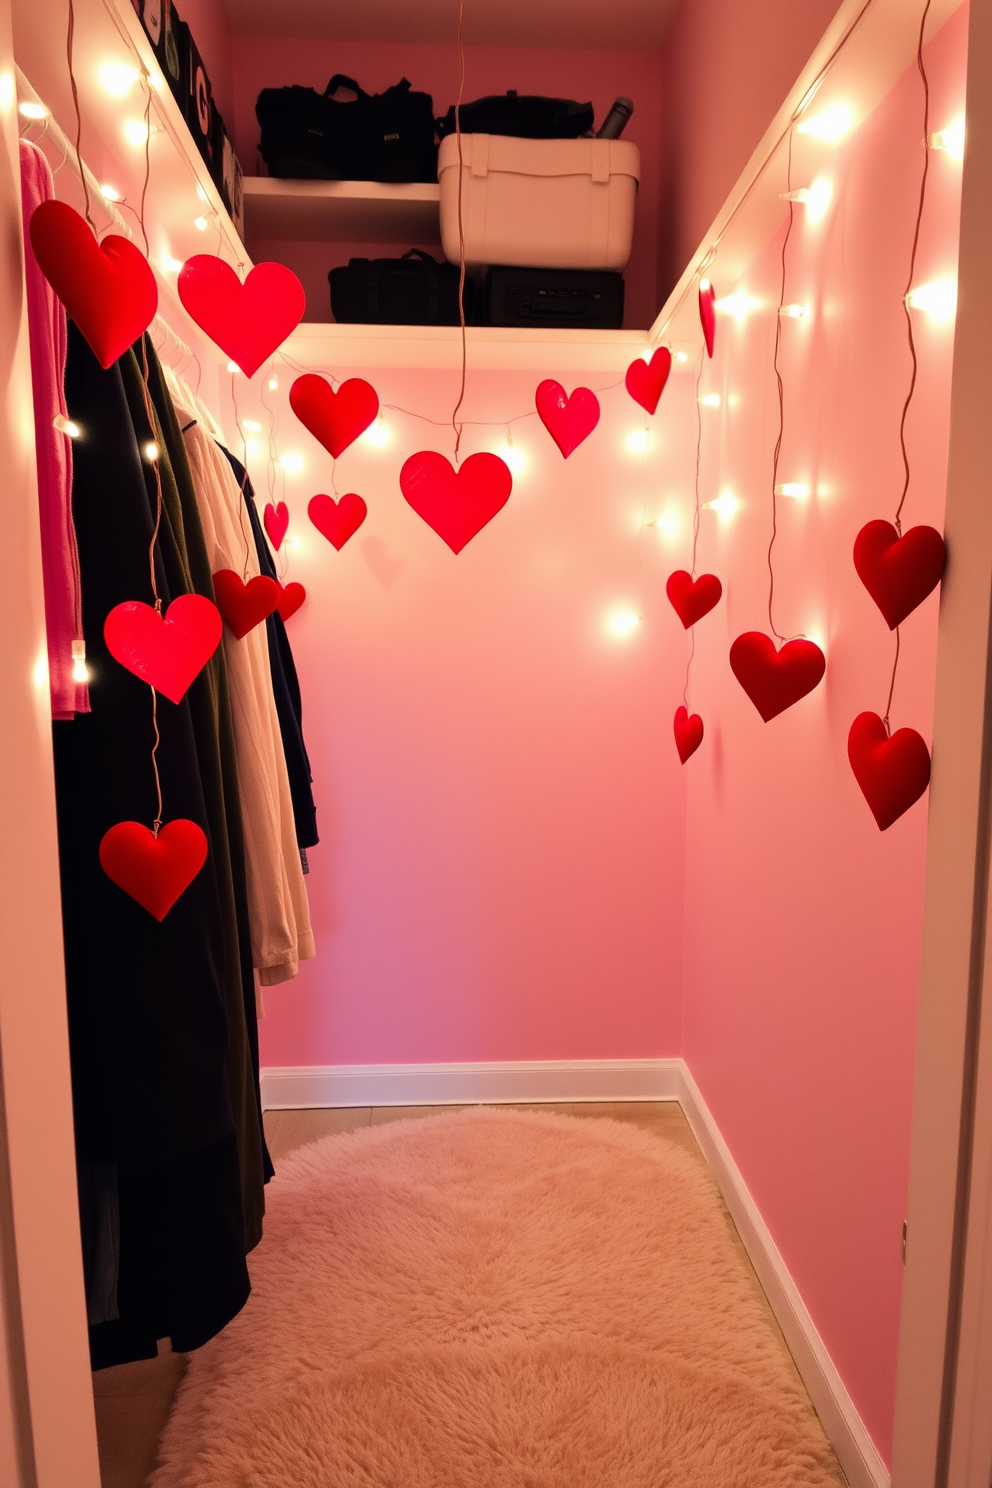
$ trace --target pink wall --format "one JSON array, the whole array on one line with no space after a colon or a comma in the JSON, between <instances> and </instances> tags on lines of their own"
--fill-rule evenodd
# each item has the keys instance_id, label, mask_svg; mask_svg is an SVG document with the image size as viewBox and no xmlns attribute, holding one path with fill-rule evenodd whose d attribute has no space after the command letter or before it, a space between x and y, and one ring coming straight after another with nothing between
<instances>
[{"instance_id":1,"label":"pink wall","mask_svg":"<svg viewBox=\"0 0 992 1488\"><path fill-rule=\"evenodd\" d=\"M771 454L778 418L770 360L782 239L770 243L740 284L763 305L742 323L721 318L717 359L704 371L704 388L722 391L726 412L704 409L703 499L730 488L744 504L724 528L705 512L700 563L723 577L727 601L699 627L691 700L706 722L707 738L688 771L684 1054L858 1408L883 1455L890 1450L901 1282L901 1224L905 1214L927 816L925 799L882 836L878 831L847 765L849 723L864 708L884 713L894 640L854 573L850 548L860 526L871 517L892 518L902 483L897 424L910 373L901 306L919 185L922 92L912 69L827 167L835 198L826 219L814 226L799 215L789 254L787 299L812 306L809 322L785 322L783 337L787 422L779 480L810 482L809 501L780 500L780 534L775 558L778 629L809 634L825 645L828 674L816 693L764 725L728 669L728 645L741 631L766 627ZM915 313L921 376L908 430L914 477L903 521L942 525L952 330ZM930 738L938 601L934 594L902 626L902 656L891 719ZM955 273L960 167L948 154L934 154L916 283ZM967 21L962 8L928 47L933 90L932 128L942 128L962 112ZM664 425L684 445L684 413L672 407Z\"/></svg>"},{"instance_id":2,"label":"pink wall","mask_svg":"<svg viewBox=\"0 0 992 1488\"><path fill-rule=\"evenodd\" d=\"M659 301L665 300L838 8L838 0L701 0L682 0L662 51L663 159L659 253Z\"/></svg>"},{"instance_id":3,"label":"pink wall","mask_svg":"<svg viewBox=\"0 0 992 1488\"><path fill-rule=\"evenodd\" d=\"M465 100L510 89L593 101L599 123L618 94L632 97L637 109L624 135L641 147L643 172L638 198L634 248L627 272L627 326L648 327L659 307L656 285L661 119L661 61L658 53L607 51L568 51L467 46ZM414 87L432 93L437 115L447 110L458 94L457 48L420 43L374 43L235 36L236 143L246 173L265 172L256 154L258 129L253 108L261 88L296 83L323 89L335 71L355 78L367 91L381 91L406 75ZM328 244L324 253L321 312L314 318L330 319L326 272L336 262L346 262L354 245ZM292 264L296 245L279 245L280 255ZM383 253L402 252L403 248L384 248Z\"/></svg>"},{"instance_id":4,"label":"pink wall","mask_svg":"<svg viewBox=\"0 0 992 1488\"><path fill-rule=\"evenodd\" d=\"M367 522L339 555L310 527L304 511L313 492L330 489L331 462L281 403L278 449L302 452L306 468L286 483L295 535L291 574L308 586L308 605L289 623L301 676L322 835L308 881L319 954L294 983L267 992L261 1056L266 1065L642 1057L676 1054L679 1042L685 778L670 748L667 706L682 660L656 625L665 563L656 546L645 544L643 571L635 542L645 500L654 501L649 467L624 444L643 418L620 384L601 394L603 418L594 436L565 462L534 415L514 425L514 450L527 461L506 509L456 558L406 505L397 484L405 456L424 446L452 454L451 430L386 411L392 442L382 450L358 443L338 461L337 489L360 491L370 504ZM443 421L451 415L457 376L418 371L369 373L383 400ZM530 411L541 374L470 373L466 419L508 418ZM604 622L617 607L640 612L647 583L649 620L625 641L611 637ZM468 427L463 451L505 447L506 429ZM561 374L567 386L617 384L614 374ZM265 488L264 458L252 466L260 494ZM286 368L278 396L284 401L292 376Z\"/></svg>"}]
</instances>

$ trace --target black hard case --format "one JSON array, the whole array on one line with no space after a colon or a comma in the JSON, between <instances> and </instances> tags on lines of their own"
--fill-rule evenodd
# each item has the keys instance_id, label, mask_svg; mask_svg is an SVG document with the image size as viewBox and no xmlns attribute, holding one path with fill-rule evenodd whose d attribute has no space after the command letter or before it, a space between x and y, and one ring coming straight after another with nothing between
<instances>
[{"instance_id":1,"label":"black hard case","mask_svg":"<svg viewBox=\"0 0 992 1488\"><path fill-rule=\"evenodd\" d=\"M493 326L546 328L569 327L580 329L620 329L623 323L624 301L624 283L622 274L608 271L562 270L497 266L490 268L482 289L479 323Z\"/></svg>"}]
</instances>

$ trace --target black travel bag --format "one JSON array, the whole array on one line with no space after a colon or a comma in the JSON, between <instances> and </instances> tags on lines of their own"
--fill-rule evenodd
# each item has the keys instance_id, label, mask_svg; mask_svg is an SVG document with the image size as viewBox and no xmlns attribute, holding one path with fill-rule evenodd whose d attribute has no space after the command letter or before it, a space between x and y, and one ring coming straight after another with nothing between
<instances>
[{"instance_id":1,"label":"black travel bag","mask_svg":"<svg viewBox=\"0 0 992 1488\"><path fill-rule=\"evenodd\" d=\"M339 74L331 78L323 94L299 85L261 91L255 111L261 131L260 152L271 176L285 178L404 182L437 181L437 149L434 137L433 101L429 93L413 92L406 78L377 96L365 93L354 80ZM358 97L346 102L332 96L341 88L353 91Z\"/></svg>"},{"instance_id":2,"label":"black travel bag","mask_svg":"<svg viewBox=\"0 0 992 1488\"><path fill-rule=\"evenodd\" d=\"M502 95L488 96L460 106L460 129L466 133L480 133L525 138L577 138L588 133L593 128L594 112L592 104L538 96L520 96L514 90ZM442 138L455 133L455 110L453 105L445 115L436 121L437 135Z\"/></svg>"},{"instance_id":3,"label":"black travel bag","mask_svg":"<svg viewBox=\"0 0 992 1488\"><path fill-rule=\"evenodd\" d=\"M342 323L413 325L456 325L460 323L458 303L459 267L445 262L438 262L421 249L411 249L400 258L365 259L352 257L347 266L334 267L329 273L331 307L335 320ZM466 276L464 296L466 322L470 324L475 287L472 280Z\"/></svg>"},{"instance_id":4,"label":"black travel bag","mask_svg":"<svg viewBox=\"0 0 992 1488\"><path fill-rule=\"evenodd\" d=\"M567 327L582 329L620 329L623 323L624 283L622 275L617 272L510 267L492 267L483 286L480 323L493 326L546 328Z\"/></svg>"}]
</instances>

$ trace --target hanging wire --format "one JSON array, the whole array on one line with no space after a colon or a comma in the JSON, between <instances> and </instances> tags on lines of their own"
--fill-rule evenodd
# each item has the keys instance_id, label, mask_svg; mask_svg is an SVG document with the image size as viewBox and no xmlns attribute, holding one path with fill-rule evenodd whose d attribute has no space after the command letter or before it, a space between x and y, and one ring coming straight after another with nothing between
<instances>
[{"instance_id":1,"label":"hanging wire","mask_svg":"<svg viewBox=\"0 0 992 1488\"><path fill-rule=\"evenodd\" d=\"M75 151L78 171L83 186L85 218L96 236L97 230L91 215L89 189L82 163L81 148L82 120L77 87L73 66L73 55L75 20L74 0L68 0L68 16L66 49L68 70L76 121Z\"/></svg>"},{"instance_id":2,"label":"hanging wire","mask_svg":"<svg viewBox=\"0 0 992 1488\"><path fill-rule=\"evenodd\" d=\"M452 414L451 422L455 438L454 459L458 465L463 426L457 419L465 398L467 369L467 339L464 303L464 293L466 274L466 260L463 215L463 149L460 114L464 94L465 74L465 56L463 38L464 0L459 0L457 34L457 41L459 64L459 86L455 109L455 124L458 158L458 181L457 208L459 247L459 274L458 297L461 344L461 380L459 396Z\"/></svg>"},{"instance_id":3,"label":"hanging wire","mask_svg":"<svg viewBox=\"0 0 992 1488\"><path fill-rule=\"evenodd\" d=\"M231 383L231 397L234 410L236 426L241 437L243 458L238 505L238 521L245 547L245 556L243 572L243 580L246 585L249 581L251 548L248 531L246 527L246 486L248 477L247 468L247 441L246 434L241 423L238 406L235 381L237 373L232 369L230 373Z\"/></svg>"},{"instance_id":4,"label":"hanging wire","mask_svg":"<svg viewBox=\"0 0 992 1488\"><path fill-rule=\"evenodd\" d=\"M787 190L789 194L789 208L788 223L781 250L781 269L780 290L774 340L773 365L776 380L779 416L779 428L773 455L772 486L772 531L767 553L767 562L769 577L768 616L771 633L779 642L788 639L776 629L773 618L774 582L773 550L777 537L777 492L779 463L784 434L785 413L784 406L784 385L779 364L782 329L781 307L785 302L787 267L787 251L795 220L795 202L791 199L792 187L792 162L794 133L790 127L788 143L787 164Z\"/></svg>"}]
</instances>

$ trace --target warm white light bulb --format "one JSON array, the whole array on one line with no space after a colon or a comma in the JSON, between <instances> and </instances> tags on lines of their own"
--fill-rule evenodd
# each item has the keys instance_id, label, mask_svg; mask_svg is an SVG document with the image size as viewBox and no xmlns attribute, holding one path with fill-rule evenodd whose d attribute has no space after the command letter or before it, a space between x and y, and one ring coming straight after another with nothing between
<instances>
[{"instance_id":1,"label":"warm white light bulb","mask_svg":"<svg viewBox=\"0 0 992 1488\"><path fill-rule=\"evenodd\" d=\"M630 431L626 437L626 445L629 451L636 454L643 453L647 448L649 440L649 432L644 427Z\"/></svg>"},{"instance_id":2,"label":"warm white light bulb","mask_svg":"<svg viewBox=\"0 0 992 1488\"><path fill-rule=\"evenodd\" d=\"M960 116L947 127L932 134L929 141L931 149L947 152L953 158L959 161L963 159L965 135L965 122L964 117Z\"/></svg>"},{"instance_id":3,"label":"warm white light bulb","mask_svg":"<svg viewBox=\"0 0 992 1488\"><path fill-rule=\"evenodd\" d=\"M149 136L149 128L144 120L127 120L124 125L124 135L129 144L136 147L144 145Z\"/></svg>"},{"instance_id":4,"label":"warm white light bulb","mask_svg":"<svg viewBox=\"0 0 992 1488\"><path fill-rule=\"evenodd\" d=\"M247 431L254 432L258 432L261 428L261 424L257 421L245 418L241 422L242 428Z\"/></svg>"},{"instance_id":5,"label":"warm white light bulb","mask_svg":"<svg viewBox=\"0 0 992 1488\"><path fill-rule=\"evenodd\" d=\"M732 493L725 491L712 501L703 503L701 510L714 510L722 524L729 521L740 507L741 503Z\"/></svg>"},{"instance_id":6,"label":"warm white light bulb","mask_svg":"<svg viewBox=\"0 0 992 1488\"><path fill-rule=\"evenodd\" d=\"M753 310L760 307L761 302L743 291L738 291L730 295L725 296L715 301L714 308L719 312L731 315L738 319L742 319Z\"/></svg>"},{"instance_id":7,"label":"warm white light bulb","mask_svg":"<svg viewBox=\"0 0 992 1488\"><path fill-rule=\"evenodd\" d=\"M779 315L783 318L797 319L806 317L809 314L807 305L796 303L792 303L779 306Z\"/></svg>"},{"instance_id":8,"label":"warm white light bulb","mask_svg":"<svg viewBox=\"0 0 992 1488\"><path fill-rule=\"evenodd\" d=\"M106 63L100 69L100 81L105 91L113 97L125 97L140 77L140 71L136 66L116 63Z\"/></svg>"},{"instance_id":9,"label":"warm white light bulb","mask_svg":"<svg viewBox=\"0 0 992 1488\"><path fill-rule=\"evenodd\" d=\"M161 269L167 273L178 273L183 267L183 261L177 259L168 254L163 254L159 261Z\"/></svg>"},{"instance_id":10,"label":"warm white light bulb","mask_svg":"<svg viewBox=\"0 0 992 1488\"><path fill-rule=\"evenodd\" d=\"M682 524L678 511L673 508L668 508L656 519L655 526L664 540L669 543L676 541L680 535Z\"/></svg>"},{"instance_id":11,"label":"warm white light bulb","mask_svg":"<svg viewBox=\"0 0 992 1488\"><path fill-rule=\"evenodd\" d=\"M680 363L685 363L689 360L687 352L679 350L674 353L673 360Z\"/></svg>"},{"instance_id":12,"label":"warm white light bulb","mask_svg":"<svg viewBox=\"0 0 992 1488\"><path fill-rule=\"evenodd\" d=\"M206 203L208 199L207 193L201 183L197 181L196 186L196 191L199 198L202 202Z\"/></svg>"},{"instance_id":13,"label":"warm white light bulb","mask_svg":"<svg viewBox=\"0 0 992 1488\"><path fill-rule=\"evenodd\" d=\"M721 403L721 395L717 392L712 392L702 396L697 400L701 406L710 407L719 407Z\"/></svg>"},{"instance_id":14,"label":"warm white light bulb","mask_svg":"<svg viewBox=\"0 0 992 1488\"><path fill-rule=\"evenodd\" d=\"M279 462L284 471L288 474L297 474L303 469L303 461L301 455L295 452L286 452L281 457Z\"/></svg>"},{"instance_id":15,"label":"warm white light bulb","mask_svg":"<svg viewBox=\"0 0 992 1488\"><path fill-rule=\"evenodd\" d=\"M79 427L76 423L62 415L58 413L53 420L53 425L56 430L62 433L71 439L75 439L80 437L81 431Z\"/></svg>"},{"instance_id":16,"label":"warm white light bulb","mask_svg":"<svg viewBox=\"0 0 992 1488\"><path fill-rule=\"evenodd\" d=\"M257 457L260 451L260 445L258 441L253 439L249 439L245 441L245 451L246 459L251 460Z\"/></svg>"},{"instance_id":17,"label":"warm white light bulb","mask_svg":"<svg viewBox=\"0 0 992 1488\"><path fill-rule=\"evenodd\" d=\"M778 484L774 488L774 494L780 496L804 499L810 495L810 488L808 484L791 482Z\"/></svg>"},{"instance_id":18,"label":"warm white light bulb","mask_svg":"<svg viewBox=\"0 0 992 1488\"><path fill-rule=\"evenodd\" d=\"M278 389L279 385L276 375L269 378L267 386L270 391L274 391Z\"/></svg>"},{"instance_id":19,"label":"warm white light bulb","mask_svg":"<svg viewBox=\"0 0 992 1488\"><path fill-rule=\"evenodd\" d=\"M87 683L90 679L86 663L86 653L85 640L81 639L71 641L72 669L72 680L77 683Z\"/></svg>"},{"instance_id":20,"label":"warm white light bulb","mask_svg":"<svg viewBox=\"0 0 992 1488\"><path fill-rule=\"evenodd\" d=\"M796 126L798 132L831 143L839 142L851 131L855 120L854 112L850 105L844 102L837 102L816 114L802 118Z\"/></svg>"},{"instance_id":21,"label":"warm white light bulb","mask_svg":"<svg viewBox=\"0 0 992 1488\"><path fill-rule=\"evenodd\" d=\"M231 374L238 374L241 370L237 363L230 359L227 364L227 371Z\"/></svg>"},{"instance_id":22,"label":"warm white light bulb","mask_svg":"<svg viewBox=\"0 0 992 1488\"><path fill-rule=\"evenodd\" d=\"M207 216L200 215L194 219L194 225L199 231L204 232L207 230L209 224Z\"/></svg>"},{"instance_id":23,"label":"warm white light bulb","mask_svg":"<svg viewBox=\"0 0 992 1488\"><path fill-rule=\"evenodd\" d=\"M122 194L113 186L107 183L103 183L100 187L100 192L104 199L110 202L117 203L123 200Z\"/></svg>"},{"instance_id":24,"label":"warm white light bulb","mask_svg":"<svg viewBox=\"0 0 992 1488\"><path fill-rule=\"evenodd\" d=\"M832 187L830 181L824 177L818 177L809 187L805 202L807 220L813 223L817 223L823 219L829 207L832 197Z\"/></svg>"},{"instance_id":25,"label":"warm white light bulb","mask_svg":"<svg viewBox=\"0 0 992 1488\"><path fill-rule=\"evenodd\" d=\"M613 612L607 619L607 627L611 634L619 638L625 638L632 634L641 623L642 617L630 611L623 611Z\"/></svg>"},{"instance_id":26,"label":"warm white light bulb","mask_svg":"<svg viewBox=\"0 0 992 1488\"><path fill-rule=\"evenodd\" d=\"M381 411L379 417L366 429L364 437L368 444L380 448L390 444L390 434L384 423Z\"/></svg>"},{"instance_id":27,"label":"warm white light bulb","mask_svg":"<svg viewBox=\"0 0 992 1488\"><path fill-rule=\"evenodd\" d=\"M803 187L788 191L780 194L781 199L788 201L799 203L806 203L809 198L810 192L809 188Z\"/></svg>"},{"instance_id":28,"label":"warm white light bulb","mask_svg":"<svg viewBox=\"0 0 992 1488\"><path fill-rule=\"evenodd\" d=\"M38 120L48 117L50 112L47 107L39 102L28 100L20 102L18 110L21 116L30 120Z\"/></svg>"},{"instance_id":29,"label":"warm white light bulb","mask_svg":"<svg viewBox=\"0 0 992 1488\"><path fill-rule=\"evenodd\" d=\"M910 308L924 311L933 321L946 322L954 319L956 313L957 293L957 281L950 279L937 279L911 289L906 298L906 303Z\"/></svg>"},{"instance_id":30,"label":"warm white light bulb","mask_svg":"<svg viewBox=\"0 0 992 1488\"><path fill-rule=\"evenodd\" d=\"M143 445L143 454L146 460L150 463L156 462L159 458L160 451L157 442L153 441L149 441Z\"/></svg>"}]
</instances>

